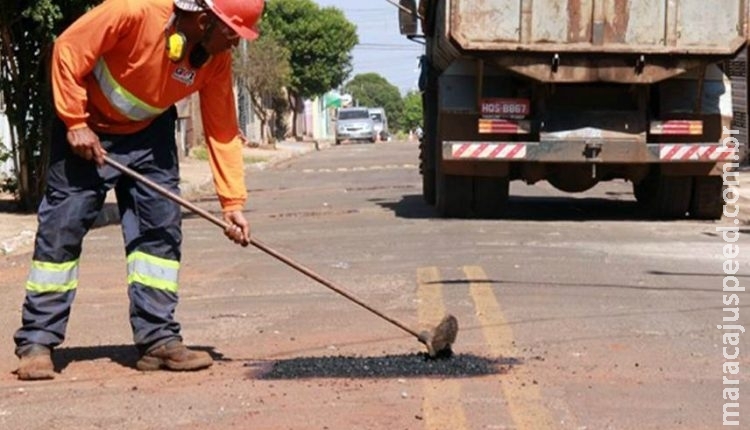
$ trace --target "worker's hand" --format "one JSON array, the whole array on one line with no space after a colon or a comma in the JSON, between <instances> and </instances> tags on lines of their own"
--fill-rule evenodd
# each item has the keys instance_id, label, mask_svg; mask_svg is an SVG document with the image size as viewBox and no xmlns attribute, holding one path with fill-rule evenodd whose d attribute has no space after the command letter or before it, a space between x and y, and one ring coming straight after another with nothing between
<instances>
[{"instance_id":1,"label":"worker's hand","mask_svg":"<svg viewBox=\"0 0 750 430\"><path fill-rule=\"evenodd\" d=\"M250 227L242 212L243 211L229 211L224 213L223 217L229 226L225 231L225 235L234 242L243 246L248 246L250 242Z\"/></svg>"},{"instance_id":2,"label":"worker's hand","mask_svg":"<svg viewBox=\"0 0 750 430\"><path fill-rule=\"evenodd\" d=\"M73 152L79 156L87 160L93 160L100 168L104 163L104 157L106 152L103 148L97 135L88 127L83 127L67 131L67 139L72 148Z\"/></svg>"}]
</instances>

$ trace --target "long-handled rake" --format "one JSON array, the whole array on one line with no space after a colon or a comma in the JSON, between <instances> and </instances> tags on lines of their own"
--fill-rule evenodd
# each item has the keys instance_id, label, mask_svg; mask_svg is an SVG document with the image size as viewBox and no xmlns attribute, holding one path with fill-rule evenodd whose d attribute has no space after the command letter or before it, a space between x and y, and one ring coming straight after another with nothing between
<instances>
[{"instance_id":1,"label":"long-handled rake","mask_svg":"<svg viewBox=\"0 0 750 430\"><path fill-rule=\"evenodd\" d=\"M264 244L256 239L252 238L250 244L323 285L415 337L426 346L430 357L437 357L451 354L451 345L455 342L458 330L458 321L453 315L446 315L436 327L428 331L417 332L400 321L372 307L343 288L324 278L312 270L294 261L288 257ZM122 173L142 183L163 196L177 203L208 221L225 230L231 227L228 223L179 196L173 193L133 170L105 155L105 163Z\"/></svg>"}]
</instances>

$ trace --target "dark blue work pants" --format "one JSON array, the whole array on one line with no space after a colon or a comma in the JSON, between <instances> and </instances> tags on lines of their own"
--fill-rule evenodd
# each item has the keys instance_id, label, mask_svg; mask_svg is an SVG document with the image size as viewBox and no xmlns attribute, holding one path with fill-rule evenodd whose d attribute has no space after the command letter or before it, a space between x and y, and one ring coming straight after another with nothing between
<instances>
[{"instance_id":1,"label":"dark blue work pants","mask_svg":"<svg viewBox=\"0 0 750 430\"><path fill-rule=\"evenodd\" d=\"M135 344L141 352L173 339L180 339L180 326L173 318L178 301L177 282L181 253L181 216L179 206L143 185L107 166L99 168L93 163L75 155L67 141L65 125L58 119L54 127L46 191L38 212L38 226L32 264L26 286L26 297L23 305L22 326L15 334L16 354L21 355L34 343L54 348L63 342L78 282L78 265L84 237L102 209L107 191L115 187L128 265L128 283L130 303L130 319ZM145 130L129 135L98 135L109 156L175 193L179 193L179 169L174 132L176 112L173 107L154 120Z\"/></svg>"}]
</instances>

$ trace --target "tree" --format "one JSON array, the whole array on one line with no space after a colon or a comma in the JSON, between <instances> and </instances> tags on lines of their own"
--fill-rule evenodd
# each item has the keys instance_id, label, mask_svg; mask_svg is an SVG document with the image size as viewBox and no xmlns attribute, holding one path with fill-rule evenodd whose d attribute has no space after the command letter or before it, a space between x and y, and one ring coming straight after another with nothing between
<instances>
[{"instance_id":1,"label":"tree","mask_svg":"<svg viewBox=\"0 0 750 430\"><path fill-rule=\"evenodd\" d=\"M289 85L291 78L291 67L289 61L289 52L271 35L263 35L251 44L243 42L242 46L234 51L233 71L237 83L245 89L250 96L253 110L261 122L261 143L268 143L272 136L271 125L279 116L276 107L285 107L285 94L284 89Z\"/></svg>"},{"instance_id":2,"label":"tree","mask_svg":"<svg viewBox=\"0 0 750 430\"><path fill-rule=\"evenodd\" d=\"M403 126L402 114L403 108L403 102L398 88L390 83L383 77L376 73L366 73L357 75L344 86L344 91L352 95L358 105L370 107L384 107L389 119L389 125L392 130L401 130Z\"/></svg>"},{"instance_id":3,"label":"tree","mask_svg":"<svg viewBox=\"0 0 750 430\"><path fill-rule=\"evenodd\" d=\"M355 25L347 20L340 9L329 7L321 8L311 0L269 0L261 25L261 31L274 36L289 52L292 71L291 82L289 86L289 99L293 112L292 132L296 136L297 115L301 106L301 100L323 95L328 91L341 85L351 73L351 51L358 42Z\"/></svg>"},{"instance_id":4,"label":"tree","mask_svg":"<svg viewBox=\"0 0 750 430\"><path fill-rule=\"evenodd\" d=\"M17 178L17 195L22 209L29 210L36 208L44 191L48 154L52 120L54 116L49 75L52 45L56 35L98 1L72 0L57 2L50 0L0 0L0 89L4 94L7 107L6 113L10 124L10 140Z\"/></svg>"},{"instance_id":5,"label":"tree","mask_svg":"<svg viewBox=\"0 0 750 430\"><path fill-rule=\"evenodd\" d=\"M404 130L409 130L414 129L418 126L423 127L422 122L423 116L422 95L416 91L410 91L404 96L403 103L402 123L404 127Z\"/></svg>"}]
</instances>

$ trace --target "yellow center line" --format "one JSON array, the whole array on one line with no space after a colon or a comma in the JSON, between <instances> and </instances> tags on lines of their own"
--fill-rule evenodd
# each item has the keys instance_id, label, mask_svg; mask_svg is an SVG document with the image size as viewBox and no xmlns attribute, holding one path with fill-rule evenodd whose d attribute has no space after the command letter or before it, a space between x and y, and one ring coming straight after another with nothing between
<instances>
[{"instance_id":1,"label":"yellow center line","mask_svg":"<svg viewBox=\"0 0 750 430\"><path fill-rule=\"evenodd\" d=\"M518 352L513 344L514 339L512 330L506 320L486 274L481 267L473 266L466 266L462 268L470 284L470 294L474 301L477 316L489 350L492 355L507 358L517 357ZM543 405L540 392L537 386L533 384L531 374L523 363L513 369L509 375L504 378L501 385L503 395L508 404L508 411L518 430L540 430L556 428ZM508 376L514 375L518 378L512 382Z\"/></svg>"},{"instance_id":2,"label":"yellow center line","mask_svg":"<svg viewBox=\"0 0 750 430\"><path fill-rule=\"evenodd\" d=\"M458 430L468 429L466 418L461 397L461 385L459 381L448 379L443 380L428 380L424 384L423 416L426 430L441 430L445 429ZM417 269L418 290L417 295L419 300L418 313L419 323L427 327L434 327L445 313L442 292L443 286L440 282L440 273L436 267L430 267Z\"/></svg>"}]
</instances>

